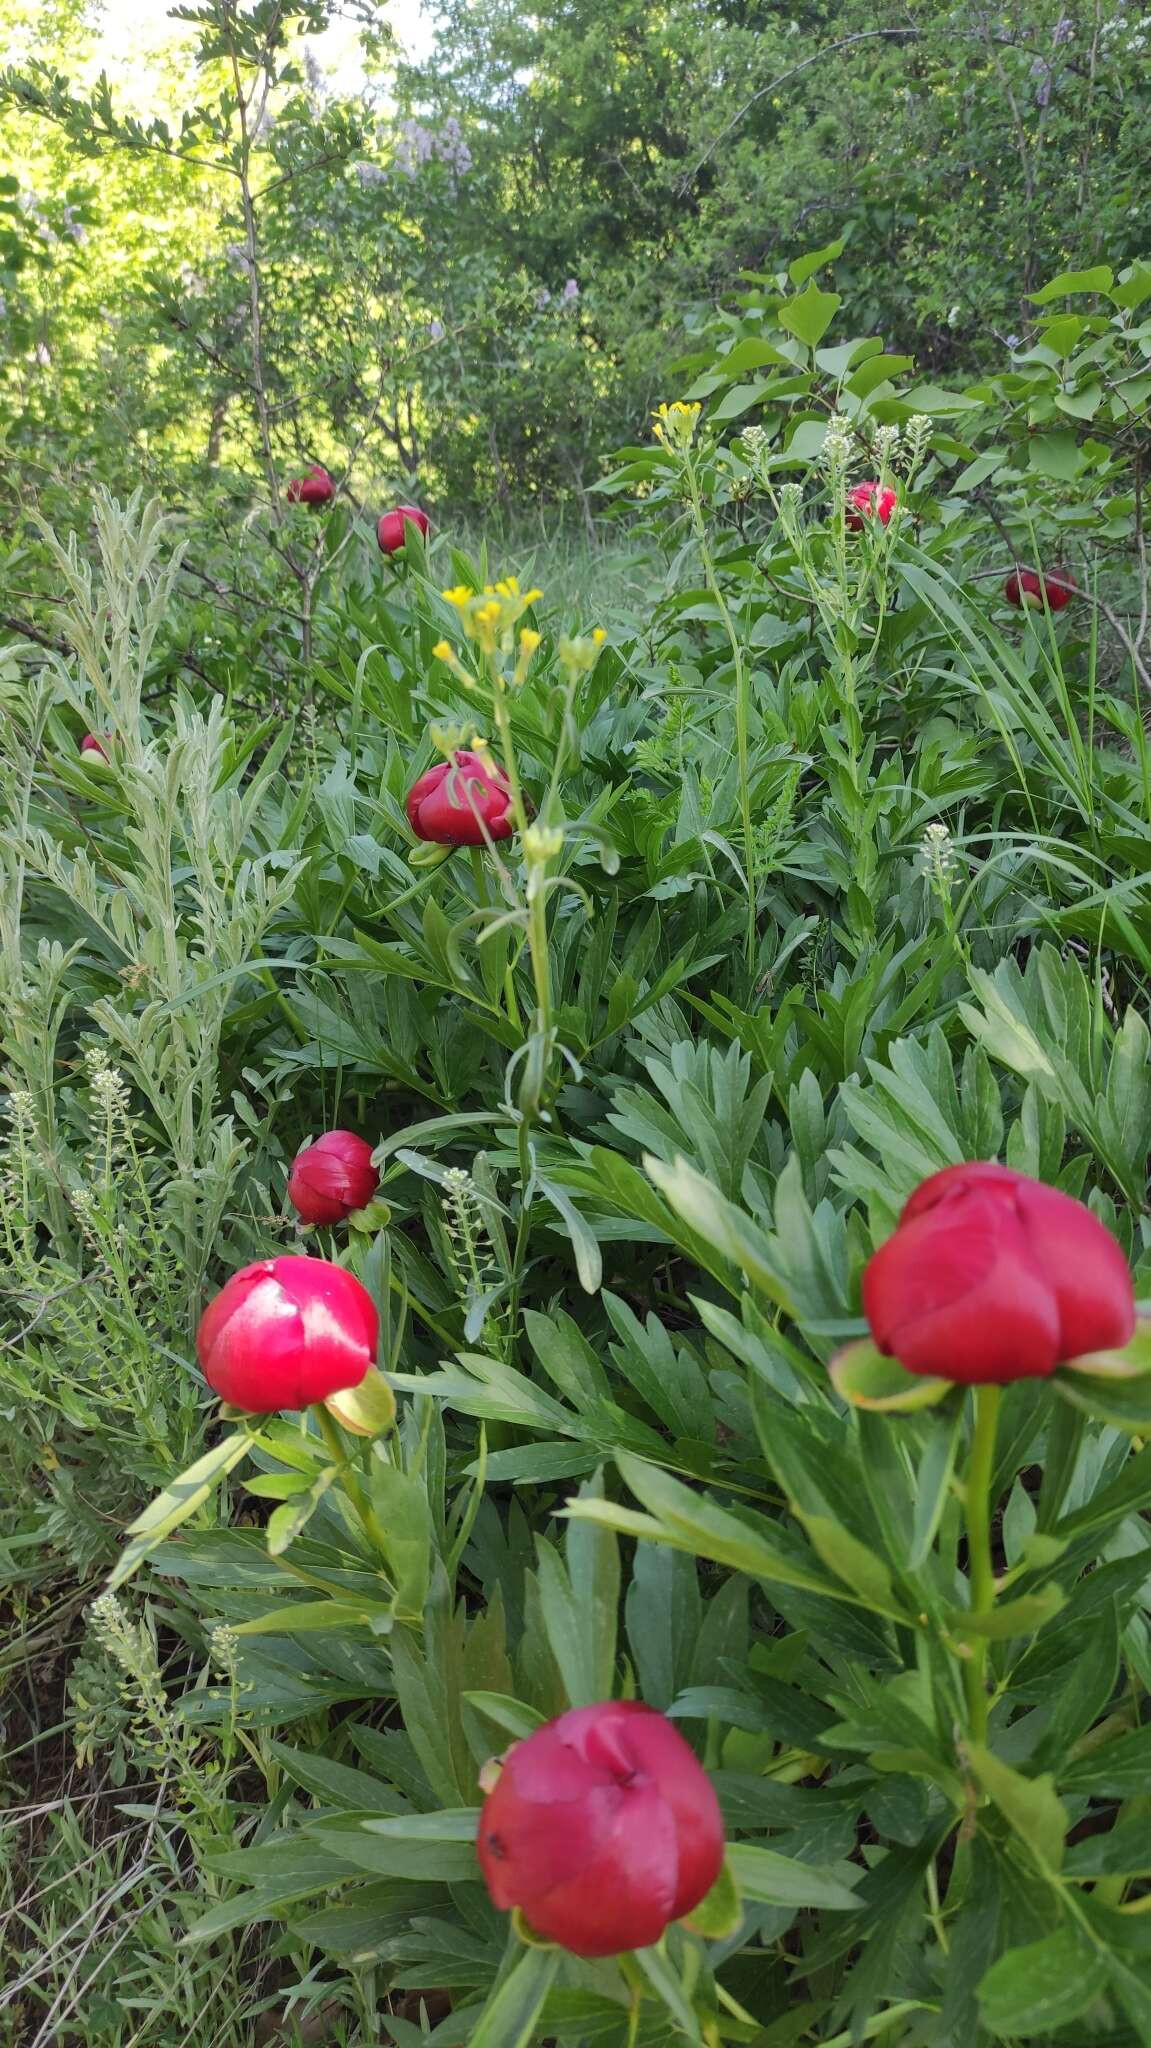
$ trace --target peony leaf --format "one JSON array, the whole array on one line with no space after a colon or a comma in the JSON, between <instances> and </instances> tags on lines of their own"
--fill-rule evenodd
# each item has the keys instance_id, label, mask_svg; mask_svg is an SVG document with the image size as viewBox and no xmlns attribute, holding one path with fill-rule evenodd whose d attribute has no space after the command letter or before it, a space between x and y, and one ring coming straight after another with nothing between
<instances>
[{"instance_id":1,"label":"peony leaf","mask_svg":"<svg viewBox=\"0 0 1151 2048\"><path fill-rule=\"evenodd\" d=\"M1107 1962L1074 1927L1063 1927L1035 1942L1008 1950L995 1962L979 1984L979 2005L984 2024L998 2037L1033 2037L1067 2025L1094 2003L1107 1981Z\"/></svg>"},{"instance_id":2,"label":"peony leaf","mask_svg":"<svg viewBox=\"0 0 1151 2048\"><path fill-rule=\"evenodd\" d=\"M692 2048L704 2048L703 2039L684 1984L659 1947L650 1947L633 1951L635 1965L646 1979L655 1995L675 2023L677 2040L683 2039Z\"/></svg>"},{"instance_id":3,"label":"peony leaf","mask_svg":"<svg viewBox=\"0 0 1151 2048\"><path fill-rule=\"evenodd\" d=\"M1053 1376L1052 1384L1057 1393L1074 1407L1095 1418L1109 1422L1138 1436L1151 1435L1151 1385L1142 1377L1137 1380L1060 1372Z\"/></svg>"},{"instance_id":4,"label":"peony leaf","mask_svg":"<svg viewBox=\"0 0 1151 2048\"><path fill-rule=\"evenodd\" d=\"M1053 1582L1034 1594L1025 1595L998 1604L988 1611L975 1614L965 1611L955 1611L949 1618L949 1625L960 1638L971 1635L997 1640L1035 1633L1066 1606L1067 1594Z\"/></svg>"},{"instance_id":5,"label":"peony leaf","mask_svg":"<svg viewBox=\"0 0 1151 2048\"><path fill-rule=\"evenodd\" d=\"M743 1898L755 1902L796 1909L853 1910L862 1902L842 1879L843 1865L833 1868L799 1861L771 1849L748 1844L736 1844L729 1849L729 1861L732 1874Z\"/></svg>"},{"instance_id":6,"label":"peony leaf","mask_svg":"<svg viewBox=\"0 0 1151 2048\"><path fill-rule=\"evenodd\" d=\"M890 1573L880 1558L833 1517L806 1512L793 1503L792 1511L803 1526L813 1548L824 1564L875 1611L902 1622L910 1622L912 1618L897 1596Z\"/></svg>"},{"instance_id":7,"label":"peony leaf","mask_svg":"<svg viewBox=\"0 0 1151 2048\"><path fill-rule=\"evenodd\" d=\"M1046 1773L1032 1779L1017 1771L984 1746L970 1741L966 1750L975 1777L1048 1876L1060 1869L1068 1823L1067 1813L1055 1790L1054 1778Z\"/></svg>"},{"instance_id":8,"label":"peony leaf","mask_svg":"<svg viewBox=\"0 0 1151 2048\"><path fill-rule=\"evenodd\" d=\"M128 1525L128 1534L133 1540L127 1544L107 1581L106 1590L115 1590L127 1580L150 1553L208 1500L217 1483L240 1462L252 1445L252 1435L247 1428L223 1439L189 1467Z\"/></svg>"},{"instance_id":9,"label":"peony leaf","mask_svg":"<svg viewBox=\"0 0 1151 2048\"><path fill-rule=\"evenodd\" d=\"M526 1948L512 1970L489 2000L469 2036L470 2048L526 2048L535 2037L536 2026L561 1960L558 1949L533 1947Z\"/></svg>"},{"instance_id":10,"label":"peony leaf","mask_svg":"<svg viewBox=\"0 0 1151 2048\"><path fill-rule=\"evenodd\" d=\"M516 1740L524 1739L545 1722L545 1717L538 1709L505 1695L482 1690L464 1692L461 1697L472 1708Z\"/></svg>"}]
</instances>

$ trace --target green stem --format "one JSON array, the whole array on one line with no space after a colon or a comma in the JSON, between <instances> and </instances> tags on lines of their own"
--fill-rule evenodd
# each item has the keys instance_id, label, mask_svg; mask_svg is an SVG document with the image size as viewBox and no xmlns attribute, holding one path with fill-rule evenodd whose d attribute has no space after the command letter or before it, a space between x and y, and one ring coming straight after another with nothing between
<instances>
[{"instance_id":1,"label":"green stem","mask_svg":"<svg viewBox=\"0 0 1151 2048\"><path fill-rule=\"evenodd\" d=\"M996 1436L1002 1390L998 1385L978 1385L974 1391L974 1425L966 1484L965 1509L971 1613L981 1615L990 1612L995 1598L995 1578L991 1551L992 1483ZM964 1672L970 1733L980 1744L987 1738L988 1704L985 1680L988 1640L976 1635Z\"/></svg>"},{"instance_id":2,"label":"green stem","mask_svg":"<svg viewBox=\"0 0 1151 2048\"><path fill-rule=\"evenodd\" d=\"M754 970L757 937L756 924L757 897L750 786L749 728L750 724L750 684L741 643L717 577L709 541L694 461L689 456L685 461L685 474L688 486L694 528L707 586L719 610L730 643L735 681L735 722L744 859L748 898L747 933L746 940L749 969Z\"/></svg>"},{"instance_id":3,"label":"green stem","mask_svg":"<svg viewBox=\"0 0 1151 2048\"><path fill-rule=\"evenodd\" d=\"M529 862L527 886L528 912L528 939L537 1004L539 1029L545 1034L550 1030L552 1007L551 974L546 922L546 900L542 886L544 873ZM494 675L492 687L493 715L500 735L504 766L509 782L512 810L522 839L529 822L520 782L503 682Z\"/></svg>"},{"instance_id":4,"label":"green stem","mask_svg":"<svg viewBox=\"0 0 1151 2048\"><path fill-rule=\"evenodd\" d=\"M455 1351L459 1340L450 1333L407 1288L401 1278L393 1271L390 1277L391 1289L399 1296L407 1310L421 1321L450 1353Z\"/></svg>"},{"instance_id":5,"label":"green stem","mask_svg":"<svg viewBox=\"0 0 1151 2048\"><path fill-rule=\"evenodd\" d=\"M398 895L385 904L373 907L373 916L385 917L410 900L431 882L447 862L441 862L423 872L406 888ZM361 877L357 871L351 878L342 891L335 910L321 936L328 936L334 933L353 890Z\"/></svg>"},{"instance_id":6,"label":"green stem","mask_svg":"<svg viewBox=\"0 0 1151 2048\"><path fill-rule=\"evenodd\" d=\"M505 685L497 672L492 676L492 704L494 720L500 736L503 765L508 780L512 810L517 829L522 836L528 825L527 811L518 772L509 714L507 708Z\"/></svg>"},{"instance_id":7,"label":"green stem","mask_svg":"<svg viewBox=\"0 0 1151 2048\"><path fill-rule=\"evenodd\" d=\"M478 847L470 847L469 852L478 902L485 907L490 906L491 901L483 859L482 849Z\"/></svg>"},{"instance_id":8,"label":"green stem","mask_svg":"<svg viewBox=\"0 0 1151 2048\"><path fill-rule=\"evenodd\" d=\"M629 2004L628 2031L626 2048L635 2048L638 2038L642 2006L647 1985L630 1951L617 1957L618 1966L630 1993Z\"/></svg>"},{"instance_id":9,"label":"green stem","mask_svg":"<svg viewBox=\"0 0 1151 2048\"><path fill-rule=\"evenodd\" d=\"M348 1493L365 1528L370 1531L370 1511L359 1473L351 1462L351 1454L335 1422L322 1401L312 1405L320 1431L334 1463L339 1470Z\"/></svg>"},{"instance_id":10,"label":"green stem","mask_svg":"<svg viewBox=\"0 0 1151 2048\"><path fill-rule=\"evenodd\" d=\"M529 866L527 887L528 909L528 942L537 1001L539 1030L545 1035L551 1030L552 997L550 960L546 919L546 898L544 888L547 867L542 863Z\"/></svg>"}]
</instances>

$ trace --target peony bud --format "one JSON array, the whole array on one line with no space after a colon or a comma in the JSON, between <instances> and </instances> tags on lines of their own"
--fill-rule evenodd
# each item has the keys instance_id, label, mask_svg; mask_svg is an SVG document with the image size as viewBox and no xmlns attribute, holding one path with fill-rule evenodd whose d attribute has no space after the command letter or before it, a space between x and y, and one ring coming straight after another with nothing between
<instances>
[{"instance_id":1,"label":"peony bud","mask_svg":"<svg viewBox=\"0 0 1151 2048\"><path fill-rule=\"evenodd\" d=\"M419 508L408 505L402 505L383 515L378 522L377 533L379 547L383 553L390 556L405 547L407 539L406 527L409 523L417 529L422 536L426 537L430 523L426 514Z\"/></svg>"},{"instance_id":2,"label":"peony bud","mask_svg":"<svg viewBox=\"0 0 1151 2048\"><path fill-rule=\"evenodd\" d=\"M711 1782L683 1737L663 1715L637 1702L607 1702L566 1712L511 1747L482 1810L476 1847L491 1899L499 1909L520 1908L534 1932L582 1957L599 1957L654 1945L670 1923L690 1913L712 1888L723 1866L724 1836L719 1804Z\"/></svg>"},{"instance_id":3,"label":"peony bud","mask_svg":"<svg viewBox=\"0 0 1151 2048\"><path fill-rule=\"evenodd\" d=\"M1004 585L1004 596L1013 606L1042 610L1044 602L1044 594L1052 612L1063 610L1076 593L1072 585L1056 572L1042 575L1030 569L1016 568L1008 577Z\"/></svg>"},{"instance_id":4,"label":"peony bud","mask_svg":"<svg viewBox=\"0 0 1151 2048\"><path fill-rule=\"evenodd\" d=\"M504 771L490 759L469 751L454 752L451 762L440 762L417 780L407 798L407 814L412 830L421 839L445 845L483 845L486 839L499 840L512 836L514 820L510 813L510 788Z\"/></svg>"},{"instance_id":5,"label":"peony bud","mask_svg":"<svg viewBox=\"0 0 1151 2048\"><path fill-rule=\"evenodd\" d=\"M359 1385L374 1364L378 1332L378 1315L370 1296L353 1274L332 1262L314 1257L282 1255L245 1267L232 1276L204 1312L197 1334L197 1352L206 1380L223 1401L256 1414L303 1407Z\"/></svg>"},{"instance_id":6,"label":"peony bud","mask_svg":"<svg viewBox=\"0 0 1151 2048\"><path fill-rule=\"evenodd\" d=\"M379 1176L372 1162L372 1148L367 1141L352 1132L337 1129L326 1133L296 1154L288 1181L288 1197L304 1224L331 1224L344 1220L349 1214L364 1207L376 1192Z\"/></svg>"},{"instance_id":7,"label":"peony bud","mask_svg":"<svg viewBox=\"0 0 1151 2048\"><path fill-rule=\"evenodd\" d=\"M889 523L898 503L897 493L891 486L882 486L876 481L867 481L854 486L847 494L845 521L847 528L854 532L861 531L867 519L875 516L885 528Z\"/></svg>"},{"instance_id":8,"label":"peony bud","mask_svg":"<svg viewBox=\"0 0 1151 2048\"><path fill-rule=\"evenodd\" d=\"M287 486L286 495L289 502L318 507L328 504L334 496L334 486L330 474L321 466L315 465L305 477L292 480Z\"/></svg>"},{"instance_id":9,"label":"peony bud","mask_svg":"<svg viewBox=\"0 0 1151 2048\"><path fill-rule=\"evenodd\" d=\"M895 1232L871 1258L863 1278L863 1306L877 1347L913 1373L968 1383L1006 1384L1019 1378L1050 1375L1061 1361L1127 1345L1136 1327L1133 1288L1127 1261L1118 1243L1084 1205L1058 1190L993 1162L952 1166L930 1177L910 1196Z\"/></svg>"}]
</instances>

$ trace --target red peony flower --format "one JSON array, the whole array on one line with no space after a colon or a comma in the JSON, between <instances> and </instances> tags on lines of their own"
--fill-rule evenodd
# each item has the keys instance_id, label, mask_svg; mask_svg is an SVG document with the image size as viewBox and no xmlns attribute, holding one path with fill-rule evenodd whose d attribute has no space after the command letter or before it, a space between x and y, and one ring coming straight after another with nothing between
<instances>
[{"instance_id":1,"label":"red peony flower","mask_svg":"<svg viewBox=\"0 0 1151 2048\"><path fill-rule=\"evenodd\" d=\"M1136 1327L1133 1288L1127 1261L1117 1242L1083 1204L1058 1190L993 1162L954 1165L928 1178L908 1200L896 1230L870 1260L863 1278L863 1305L876 1345L911 1372L966 1383L1006 1383L1025 1377L1049 1375L1061 1361L1126 1345Z\"/></svg>"},{"instance_id":2,"label":"red peony flower","mask_svg":"<svg viewBox=\"0 0 1151 2048\"><path fill-rule=\"evenodd\" d=\"M375 1360L379 1321L372 1299L354 1275L328 1260L285 1254L253 1264L235 1273L205 1311L197 1333L197 1352L206 1380L223 1401L257 1414L302 1408L343 1390L358 1386Z\"/></svg>"},{"instance_id":3,"label":"red peony flower","mask_svg":"<svg viewBox=\"0 0 1151 2048\"><path fill-rule=\"evenodd\" d=\"M110 739L110 735L104 735L103 739L92 733L86 733L80 743L80 755L94 755L106 761L110 758L105 741Z\"/></svg>"},{"instance_id":4,"label":"red peony flower","mask_svg":"<svg viewBox=\"0 0 1151 2048\"><path fill-rule=\"evenodd\" d=\"M289 502L305 504L311 506L321 506L330 502L334 495L334 482L326 469L319 465L314 465L305 477L291 480L286 487L286 496Z\"/></svg>"},{"instance_id":5,"label":"red peony flower","mask_svg":"<svg viewBox=\"0 0 1151 2048\"><path fill-rule=\"evenodd\" d=\"M875 516L884 527L888 525L898 502L897 492L889 486L882 486L876 481L867 481L854 486L847 494L845 520L848 530L860 532L868 518Z\"/></svg>"},{"instance_id":6,"label":"red peony flower","mask_svg":"<svg viewBox=\"0 0 1151 2048\"><path fill-rule=\"evenodd\" d=\"M352 1132L337 1129L326 1133L296 1154L288 1181L288 1197L303 1222L311 1224L331 1224L342 1220L371 1200L378 1186L378 1174L372 1162L372 1148L367 1141Z\"/></svg>"},{"instance_id":7,"label":"red peony flower","mask_svg":"<svg viewBox=\"0 0 1151 2048\"><path fill-rule=\"evenodd\" d=\"M511 1747L481 1813L477 1850L487 1887L498 1909L521 1908L534 1931L580 1956L598 1958L658 1942L667 1925L693 1911L719 1877L724 1857L723 1825L715 1789L682 1736L663 1715L637 1702L607 1702L566 1712Z\"/></svg>"},{"instance_id":8,"label":"red peony flower","mask_svg":"<svg viewBox=\"0 0 1151 2048\"><path fill-rule=\"evenodd\" d=\"M438 763L415 782L407 798L407 817L418 838L446 845L482 845L487 837L495 841L511 836L515 824L509 810L510 792L507 777L496 763L471 751L460 751L450 761Z\"/></svg>"},{"instance_id":9,"label":"red peony flower","mask_svg":"<svg viewBox=\"0 0 1151 2048\"><path fill-rule=\"evenodd\" d=\"M402 505L382 515L378 523L377 531L379 548L387 555L392 555L406 545L407 535L405 529L408 522L416 527L422 536L427 536L430 523L427 516L420 508L408 505Z\"/></svg>"},{"instance_id":10,"label":"red peony flower","mask_svg":"<svg viewBox=\"0 0 1151 2048\"><path fill-rule=\"evenodd\" d=\"M1016 568L1008 577L1004 585L1004 596L1009 603L1018 607L1042 609L1045 590L1048 605L1053 612L1062 610L1076 593L1072 585L1055 572L1045 575L1023 568Z\"/></svg>"}]
</instances>

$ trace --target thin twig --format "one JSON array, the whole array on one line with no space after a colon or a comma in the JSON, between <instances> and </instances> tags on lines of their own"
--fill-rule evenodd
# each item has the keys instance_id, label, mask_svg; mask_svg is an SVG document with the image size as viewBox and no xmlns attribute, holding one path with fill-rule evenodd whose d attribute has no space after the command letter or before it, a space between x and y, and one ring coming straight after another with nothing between
<instances>
[{"instance_id":1,"label":"thin twig","mask_svg":"<svg viewBox=\"0 0 1151 2048\"><path fill-rule=\"evenodd\" d=\"M707 162L755 104L813 65L821 63L839 51L868 40L883 39L916 39L922 32L911 25L901 28L883 28L855 33L828 45L791 67L758 90L742 105L708 146L690 171L681 179L678 190L681 197L685 194Z\"/></svg>"},{"instance_id":2,"label":"thin twig","mask_svg":"<svg viewBox=\"0 0 1151 2048\"><path fill-rule=\"evenodd\" d=\"M48 650L62 654L68 654L72 651L68 642L55 636L48 635L29 621L13 615L0 614L0 626Z\"/></svg>"}]
</instances>

